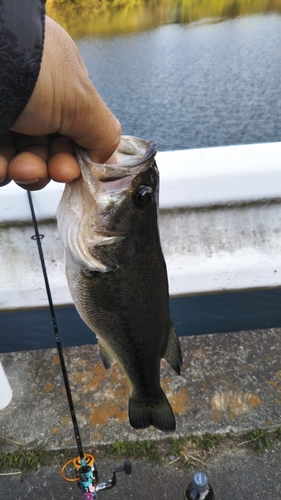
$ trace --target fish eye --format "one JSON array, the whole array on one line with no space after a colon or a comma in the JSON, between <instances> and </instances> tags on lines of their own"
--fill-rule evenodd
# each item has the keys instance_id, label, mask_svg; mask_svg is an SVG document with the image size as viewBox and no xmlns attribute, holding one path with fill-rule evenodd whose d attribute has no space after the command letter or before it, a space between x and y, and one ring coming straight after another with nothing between
<instances>
[{"instance_id":1,"label":"fish eye","mask_svg":"<svg viewBox=\"0 0 281 500\"><path fill-rule=\"evenodd\" d=\"M140 208L148 208L153 203L154 199L154 195L153 190L151 187L147 186L140 186L138 190L134 193L133 198L135 205Z\"/></svg>"}]
</instances>

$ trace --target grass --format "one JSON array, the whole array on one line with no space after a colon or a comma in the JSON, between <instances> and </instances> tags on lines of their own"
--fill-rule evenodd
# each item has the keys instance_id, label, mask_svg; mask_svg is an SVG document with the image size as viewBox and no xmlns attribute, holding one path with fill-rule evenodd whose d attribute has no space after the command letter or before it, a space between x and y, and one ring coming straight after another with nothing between
<instances>
[{"instance_id":1,"label":"grass","mask_svg":"<svg viewBox=\"0 0 281 500\"><path fill-rule=\"evenodd\" d=\"M105 448L105 457L109 458L113 456L125 458L129 457L133 459L148 459L156 464L161 464L161 457L159 448L156 441L139 441L135 442L127 441L122 442L118 441L110 445Z\"/></svg>"},{"instance_id":2,"label":"grass","mask_svg":"<svg viewBox=\"0 0 281 500\"><path fill-rule=\"evenodd\" d=\"M253 430L249 435L249 441L254 444L254 449L253 451L258 455L262 455L263 453L266 449L272 449L275 447L274 446L266 431L259 429L255 430ZM279 428L276 434L279 439L280 439L281 435L281 428Z\"/></svg>"},{"instance_id":3,"label":"grass","mask_svg":"<svg viewBox=\"0 0 281 500\"><path fill-rule=\"evenodd\" d=\"M281 427L275 432L259 429L254 430L242 436L214 435L207 433L200 436L185 435L176 439L171 439L156 441L117 441L111 445L101 446L95 451L96 460L115 457L122 459L128 458L132 460L147 460L156 465L167 464L172 466L175 461L177 467L188 469L200 465L206 467L209 460L221 451L232 448L244 447L261 456L266 450L270 450L281 441ZM0 440L0 474L21 474L22 480L27 473L31 473L37 470L42 466L47 466L55 463L61 467L69 460L77 456L77 450L46 450L44 445L37 446L32 442L28 446L24 446L11 439L4 438ZM9 441L18 446L16 451L4 451ZM93 450L85 450L85 453L92 453Z\"/></svg>"},{"instance_id":4,"label":"grass","mask_svg":"<svg viewBox=\"0 0 281 500\"><path fill-rule=\"evenodd\" d=\"M51 451L46 449L45 445L41 444L37 446L35 442L29 444L25 446L12 439L4 437L0 437L0 474L6 473L9 474L16 474L20 473L23 480L27 473L30 473L36 471L42 466L47 466L54 463L62 465L74 454L70 455L70 450L57 450ZM16 451L4 451L8 443L12 443L18 445Z\"/></svg>"}]
</instances>

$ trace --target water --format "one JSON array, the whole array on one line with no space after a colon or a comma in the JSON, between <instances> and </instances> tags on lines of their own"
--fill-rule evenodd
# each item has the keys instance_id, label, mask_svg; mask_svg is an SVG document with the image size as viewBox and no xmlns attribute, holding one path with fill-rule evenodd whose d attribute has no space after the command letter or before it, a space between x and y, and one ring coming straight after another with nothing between
<instances>
[{"instance_id":1,"label":"water","mask_svg":"<svg viewBox=\"0 0 281 500\"><path fill-rule=\"evenodd\" d=\"M281 137L281 15L269 14L227 20L216 24L174 25L162 26L150 31L108 38L86 37L75 40L89 71L90 76L100 94L122 123L124 133L157 141L160 150L166 150L278 141Z\"/></svg>"},{"instance_id":2,"label":"water","mask_svg":"<svg viewBox=\"0 0 281 500\"><path fill-rule=\"evenodd\" d=\"M170 307L172 319L179 336L232 332L236 331L273 328L281 326L281 289L270 290L226 293L175 298L170 299ZM52 348L56 347L55 338L49 310L30 311L21 312L5 313L0 314L1 344L0 352L5 352ZM91 344L96 344L96 338L92 331L83 323L74 307L56 308L56 314L64 347Z\"/></svg>"},{"instance_id":3,"label":"water","mask_svg":"<svg viewBox=\"0 0 281 500\"><path fill-rule=\"evenodd\" d=\"M217 23L172 24L141 32L100 38L96 36L85 36L75 39L91 77L101 95L122 123L124 133L157 141L160 150L209 147L223 145L281 141L281 15L271 13L225 20ZM281 326L281 289L238 293L221 294L171 299L171 314L179 335L185 335L233 331ZM54 347L55 343L49 311L0 313L1 352ZM64 346L77 345L95 342L94 334L84 325L73 308L63 308L57 310Z\"/></svg>"}]
</instances>

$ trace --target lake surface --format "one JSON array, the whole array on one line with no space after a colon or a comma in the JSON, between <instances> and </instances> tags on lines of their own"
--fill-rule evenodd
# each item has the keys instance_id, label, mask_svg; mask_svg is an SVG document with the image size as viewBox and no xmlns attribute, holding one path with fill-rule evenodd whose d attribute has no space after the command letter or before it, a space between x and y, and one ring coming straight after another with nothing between
<instances>
[{"instance_id":1,"label":"lake surface","mask_svg":"<svg viewBox=\"0 0 281 500\"><path fill-rule=\"evenodd\" d=\"M212 22L208 21L190 24L170 24L139 32L99 37L91 35L77 37L76 42L88 69L91 78L102 97L122 123L124 134L134 135L157 142L160 150L182 149L262 142L281 141L281 16L275 12ZM171 311L173 320L180 335L238 331L237 330L276 327L281 325L281 290L269 290L171 299ZM28 312L0 314L1 352L7 351L53 347L55 343L49 311ZM57 310L64 346L95 342L95 337L82 322L73 308Z\"/></svg>"},{"instance_id":2,"label":"lake surface","mask_svg":"<svg viewBox=\"0 0 281 500\"><path fill-rule=\"evenodd\" d=\"M102 97L121 122L123 133L157 141L160 150L182 149L263 142L281 141L281 16L277 14L268 14L231 19L214 23L176 24L161 26L149 31L103 38L88 36L75 39L91 78Z\"/></svg>"}]
</instances>

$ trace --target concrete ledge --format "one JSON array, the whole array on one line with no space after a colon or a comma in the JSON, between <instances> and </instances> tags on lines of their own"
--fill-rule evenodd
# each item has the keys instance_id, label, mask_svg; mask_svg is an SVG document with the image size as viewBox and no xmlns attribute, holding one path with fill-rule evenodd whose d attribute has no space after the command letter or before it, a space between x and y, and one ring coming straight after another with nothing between
<instances>
[{"instance_id":1,"label":"concrete ledge","mask_svg":"<svg viewBox=\"0 0 281 500\"><path fill-rule=\"evenodd\" d=\"M178 427L174 437L186 434L221 433L241 433L256 428L278 428L281 424L281 371L280 367L281 329L272 329L223 334L206 335L181 338L184 357L182 376L178 377L165 362L162 368L162 384L175 412ZM0 411L2 434L21 443L44 443L48 449L71 448L76 445L57 352L52 349L1 354L0 358L13 391L13 399L9 406ZM160 439L166 435L152 428L137 432L128 425L127 409L129 388L125 378L116 365L107 375L100 361L97 346L92 345L64 349L83 446L106 444L120 440Z\"/></svg>"}]
</instances>

